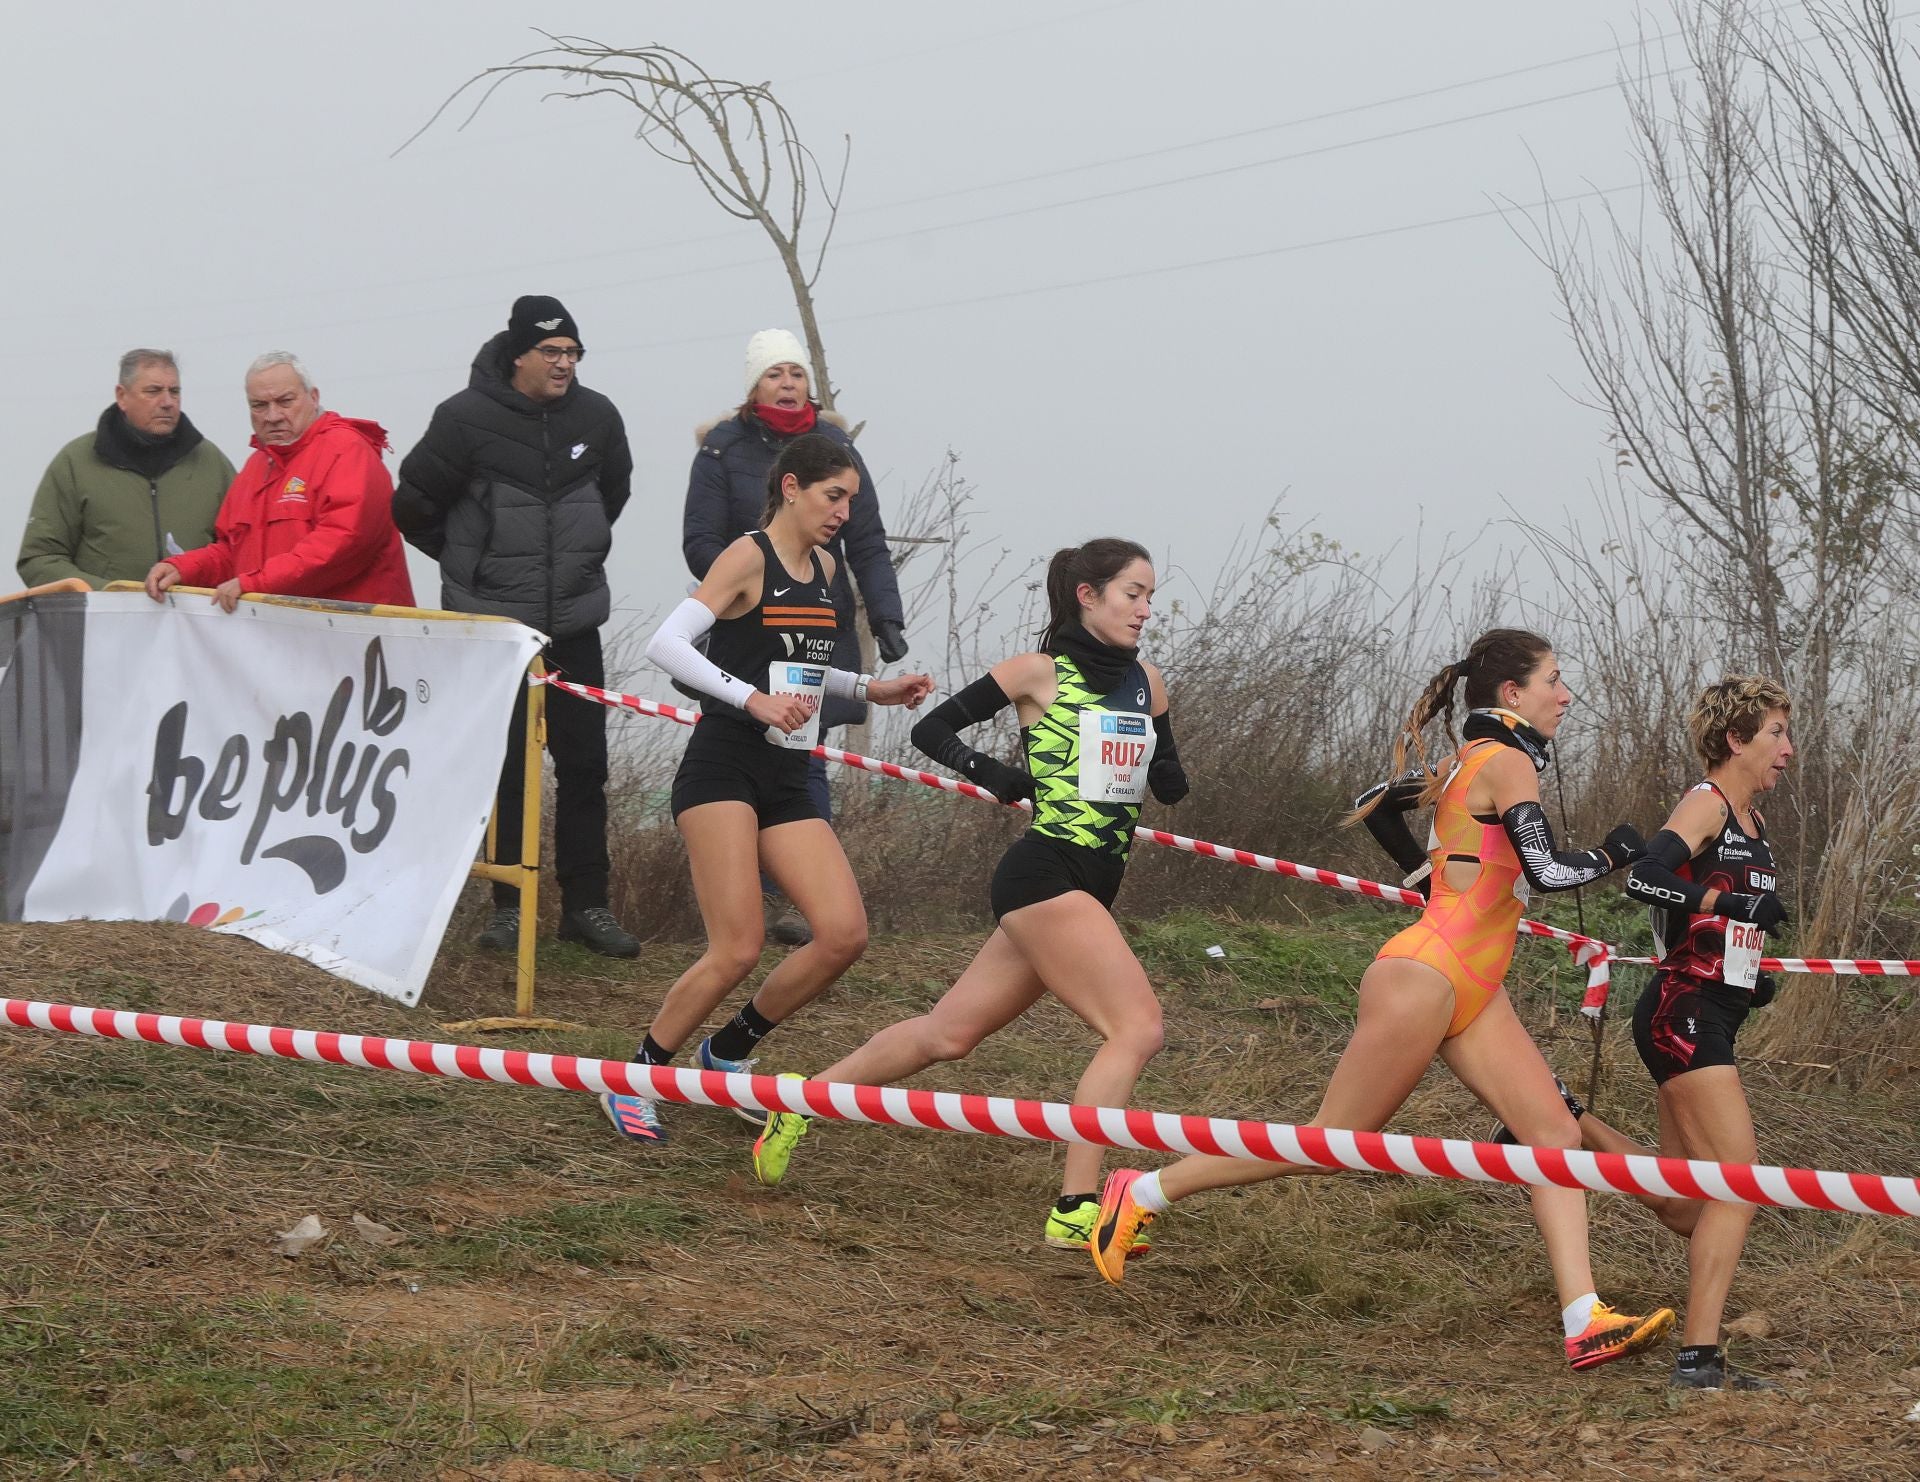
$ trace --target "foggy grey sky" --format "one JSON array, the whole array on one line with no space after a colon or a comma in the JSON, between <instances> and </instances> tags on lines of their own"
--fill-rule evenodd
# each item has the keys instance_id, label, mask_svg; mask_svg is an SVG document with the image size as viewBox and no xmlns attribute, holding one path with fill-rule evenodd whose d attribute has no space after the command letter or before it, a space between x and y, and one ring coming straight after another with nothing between
<instances>
[{"instance_id":1,"label":"foggy grey sky","mask_svg":"<svg viewBox=\"0 0 1920 1482\"><path fill-rule=\"evenodd\" d=\"M182 359L188 414L238 464L246 454L243 366L268 348L299 352L334 410L381 420L403 454L521 292L555 293L576 317L589 352L581 376L622 408L637 457L636 495L614 537L615 608L663 611L685 588L678 529L695 425L738 403L746 336L796 319L771 246L631 137L632 110L612 100L542 103L532 82L509 84L462 134L446 119L395 159L388 157L469 74L537 45L529 26L682 49L717 74L769 79L823 157L854 140L843 213L818 294L835 380L890 508L954 447L978 493L974 527L1026 558L1093 534L1128 534L1202 578L1284 488L1292 512L1357 550L1471 535L1510 501L1549 516L1584 503L1604 467L1601 423L1567 394L1580 380L1545 277L1508 221L1491 218L1274 252L1479 211L1634 182L1613 54L1542 66L1635 39L1643 12L1632 3L1187 3L751 6L469 2L294 9L208 0L163 10L101 5L20 8L0 72L10 353L0 359L0 543L10 570L31 491L59 444L87 430L110 397L116 355L136 342L174 347ZM1291 127L1290 120L1526 68L1520 75ZM1226 174L1044 211L1030 207L1244 165ZM1252 163L1427 125L1422 131L1278 163ZM437 575L414 556L420 600L437 602ZM1461 123L1449 120L1588 89L1596 91ZM1669 11L1645 11L1648 34L1672 28ZM1155 149L1153 159L1075 169Z\"/></svg>"}]
</instances>

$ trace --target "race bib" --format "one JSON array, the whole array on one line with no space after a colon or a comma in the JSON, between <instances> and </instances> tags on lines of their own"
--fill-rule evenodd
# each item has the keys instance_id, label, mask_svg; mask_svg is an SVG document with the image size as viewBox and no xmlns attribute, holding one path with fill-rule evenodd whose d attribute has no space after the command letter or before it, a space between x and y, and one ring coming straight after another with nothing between
<instances>
[{"instance_id":1,"label":"race bib","mask_svg":"<svg viewBox=\"0 0 1920 1482\"><path fill-rule=\"evenodd\" d=\"M1723 980L1731 986L1750 989L1755 986L1763 953L1765 933L1762 929L1751 924L1729 920L1726 925L1723 958Z\"/></svg>"},{"instance_id":2,"label":"race bib","mask_svg":"<svg viewBox=\"0 0 1920 1482\"><path fill-rule=\"evenodd\" d=\"M802 699L808 709L808 719L799 730L788 734L773 726L766 727L766 738L772 744L787 749L810 751L818 744L819 709L824 692L827 669L825 665L801 663L782 660L769 665L766 693L776 698L796 696Z\"/></svg>"},{"instance_id":3,"label":"race bib","mask_svg":"<svg viewBox=\"0 0 1920 1482\"><path fill-rule=\"evenodd\" d=\"M1146 798L1147 772L1157 743L1149 717L1140 713L1116 712L1087 708L1080 711L1079 799L1089 803L1138 805Z\"/></svg>"}]
</instances>

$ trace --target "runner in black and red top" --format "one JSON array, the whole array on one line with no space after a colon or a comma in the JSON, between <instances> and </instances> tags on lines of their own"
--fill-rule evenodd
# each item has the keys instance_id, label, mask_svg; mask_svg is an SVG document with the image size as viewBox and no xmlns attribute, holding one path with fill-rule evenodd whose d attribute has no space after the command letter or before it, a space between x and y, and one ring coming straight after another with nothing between
<instances>
[{"instance_id":1,"label":"runner in black and red top","mask_svg":"<svg viewBox=\"0 0 1920 1482\"><path fill-rule=\"evenodd\" d=\"M1789 696L1779 684L1763 677L1736 675L1707 688L1689 716L1690 737L1707 770L1705 780L1689 789L1629 876L1627 892L1651 907L1660 966L1635 1008L1636 1047L1658 1086L1661 1155L1747 1165L1757 1161L1757 1147L1751 1114L1735 1061L1734 1038L1749 1011L1773 999L1773 979L1759 970L1766 932L1787 922L1771 850L1755 800L1777 785L1792 755ZM1704 1202L1691 1219L1689 1296L1683 1338L1671 1385L1697 1389L1770 1389L1778 1386L1728 1369L1718 1343L1722 1314L1754 1208L1741 1203Z\"/></svg>"}]
</instances>

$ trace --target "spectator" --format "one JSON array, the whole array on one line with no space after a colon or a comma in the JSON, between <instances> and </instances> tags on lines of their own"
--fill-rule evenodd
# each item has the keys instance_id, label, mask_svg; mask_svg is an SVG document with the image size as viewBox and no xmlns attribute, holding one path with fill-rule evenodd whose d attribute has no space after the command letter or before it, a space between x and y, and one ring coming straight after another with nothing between
<instances>
[{"instance_id":1,"label":"spectator","mask_svg":"<svg viewBox=\"0 0 1920 1482\"><path fill-rule=\"evenodd\" d=\"M838 414L818 407L808 352L792 332L774 328L753 334L746 349L744 401L726 417L695 429L699 448L692 466L683 517L683 555L694 578L704 580L714 560L731 542L760 525L769 472L783 447L802 433L817 431L851 452L860 485L843 529L827 547L836 567L831 589L839 625L832 667L857 673L862 667L850 573L866 605L868 621L881 661L895 664L907 655L903 606L873 480ZM777 941L798 946L810 938L801 914L769 897L767 928ZM822 703L821 730L864 720L865 704L830 696ZM831 821L830 791L824 758L810 760L808 786L822 818Z\"/></svg>"},{"instance_id":2,"label":"spectator","mask_svg":"<svg viewBox=\"0 0 1920 1482\"><path fill-rule=\"evenodd\" d=\"M140 581L156 561L211 539L222 497L234 475L230 462L184 416L179 370L171 351L141 348L128 351L120 360L114 403L102 412L95 430L64 446L48 467L34 495L16 566L28 587L78 577L97 589L115 580Z\"/></svg>"},{"instance_id":3,"label":"spectator","mask_svg":"<svg viewBox=\"0 0 1920 1482\"><path fill-rule=\"evenodd\" d=\"M414 601L401 541L391 518L392 481L381 460L388 434L376 423L321 410L319 392L297 358L286 351L260 355L249 368L244 385L253 429L253 454L233 481L221 506L212 542L156 563L146 577L147 593L158 602L173 585L214 587L214 602L231 613L243 592L407 606Z\"/></svg>"},{"instance_id":4,"label":"spectator","mask_svg":"<svg viewBox=\"0 0 1920 1482\"><path fill-rule=\"evenodd\" d=\"M512 616L546 634L545 663L574 681L598 687L606 682L600 629L611 613L605 569L614 524L630 496L632 461L622 419L609 398L580 384L575 369L584 354L575 322L556 298L536 294L515 300L507 329L487 340L474 359L468 387L438 405L424 436L402 462L393 512L408 541L440 563L443 605L451 610ZM553 689L546 700L547 741L556 771L555 868L563 908L559 935L610 957L636 957L640 944L609 911L606 711L599 705ZM518 855L525 760L524 707L515 706L497 802L497 839L502 856ZM495 883L493 915L477 944L507 952L516 946L520 920L515 887Z\"/></svg>"}]
</instances>

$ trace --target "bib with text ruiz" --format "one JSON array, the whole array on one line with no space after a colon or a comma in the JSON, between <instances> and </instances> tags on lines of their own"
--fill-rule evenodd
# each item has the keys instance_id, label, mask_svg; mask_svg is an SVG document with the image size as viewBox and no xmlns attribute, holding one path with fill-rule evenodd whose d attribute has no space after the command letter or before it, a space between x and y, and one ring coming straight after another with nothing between
<instances>
[{"instance_id":1,"label":"bib with text ruiz","mask_svg":"<svg viewBox=\"0 0 1920 1482\"><path fill-rule=\"evenodd\" d=\"M766 728L767 740L772 744L788 749L811 751L819 742L819 709L824 693L827 670L826 665L777 660L769 665L767 692L772 697L799 697L808 708L808 718L802 727L790 733L771 726Z\"/></svg>"},{"instance_id":2,"label":"bib with text ruiz","mask_svg":"<svg viewBox=\"0 0 1920 1482\"><path fill-rule=\"evenodd\" d=\"M1147 772L1157 743L1149 717L1143 713L1108 711L1090 707L1079 712L1080 743L1078 775L1080 801L1094 803L1139 805L1145 800L1147 788Z\"/></svg>"}]
</instances>

